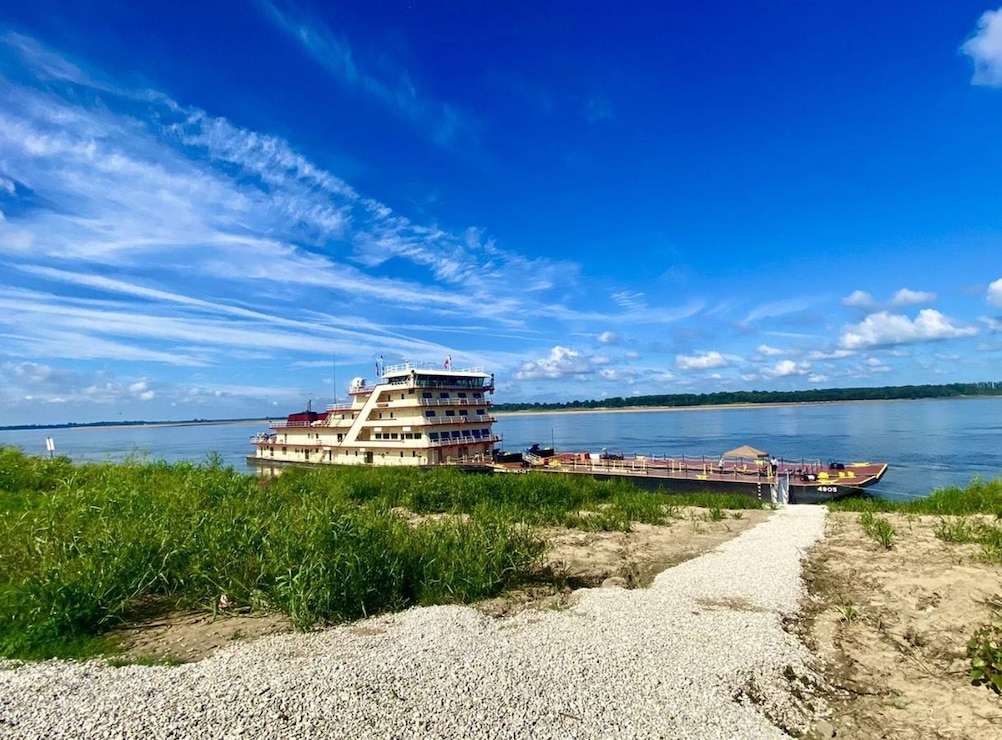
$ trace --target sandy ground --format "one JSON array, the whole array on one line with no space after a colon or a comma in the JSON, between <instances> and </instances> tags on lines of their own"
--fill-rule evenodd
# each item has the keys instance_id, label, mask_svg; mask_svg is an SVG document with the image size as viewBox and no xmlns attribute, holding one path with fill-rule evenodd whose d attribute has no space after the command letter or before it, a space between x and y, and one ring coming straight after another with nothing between
<instances>
[{"instance_id":1,"label":"sandy ground","mask_svg":"<svg viewBox=\"0 0 1002 740\"><path fill-rule=\"evenodd\" d=\"M992 608L984 602L1002 594L1002 566L988 564L980 558L980 546L947 543L935 538L938 517L884 515L897 530L890 550L864 534L857 514L829 513L825 538L810 551L804 571L809 590L799 628L805 641L818 657L819 669L827 678L833 693L828 699L835 709L832 725L837 738L1002 738L1002 700L986 688L969 684L966 644L978 627L992 620Z\"/></svg>"},{"instance_id":2,"label":"sandy ground","mask_svg":"<svg viewBox=\"0 0 1002 740\"><path fill-rule=\"evenodd\" d=\"M1002 567L982 561L977 546L946 543L934 537L938 518L886 515L897 531L892 548L887 550L863 532L857 514L829 513L825 537L806 556L804 575L807 588L801 620L791 626L817 656L817 668L827 684L821 689L834 712L829 726L822 724L816 737L861 738L1002 738L1002 700L987 689L969 684L966 642L993 614L987 601L1002 594ZM667 526L636 525L633 532L590 532L556 529L545 532L551 546L545 566L554 583L532 586L477 605L484 612L501 617L525 609L560 608L569 604L577 588L608 586L643 587L660 571L703 553L770 516L771 511L727 512L717 521L704 509L685 509ZM223 612L218 616L183 614L123 630L119 635L128 655L191 661L233 642L291 630L283 617L228 616Z\"/></svg>"}]
</instances>

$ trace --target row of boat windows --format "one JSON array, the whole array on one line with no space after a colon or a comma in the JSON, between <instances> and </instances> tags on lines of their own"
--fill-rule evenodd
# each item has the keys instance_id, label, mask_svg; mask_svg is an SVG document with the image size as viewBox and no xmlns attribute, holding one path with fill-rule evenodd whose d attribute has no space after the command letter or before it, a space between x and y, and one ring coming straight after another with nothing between
<instances>
[{"instance_id":1,"label":"row of boat windows","mask_svg":"<svg viewBox=\"0 0 1002 740\"><path fill-rule=\"evenodd\" d=\"M426 392L422 392L422 398L426 399L430 399L434 397L433 392L424 391ZM449 392L442 392L438 394L438 399L448 399L451 397ZM458 392L456 395L457 398L464 399L468 397L467 392ZM483 397L482 393L476 392L472 394L472 398L476 399L480 399Z\"/></svg>"},{"instance_id":2,"label":"row of boat windows","mask_svg":"<svg viewBox=\"0 0 1002 740\"><path fill-rule=\"evenodd\" d=\"M479 428L437 432L428 432L428 438L432 441L439 441L451 439L489 439L491 430ZM385 441L390 440L419 440L424 438L423 433L417 432L374 432L372 436L373 440ZM296 448L295 453L306 453L306 449ZM282 453L287 455L287 447L282 446ZM338 434L338 442L343 441L343 435Z\"/></svg>"},{"instance_id":3,"label":"row of boat windows","mask_svg":"<svg viewBox=\"0 0 1002 740\"><path fill-rule=\"evenodd\" d=\"M414 379L414 384L418 387L441 388L484 388L486 385L485 378L468 378L445 376L419 376ZM411 377L405 376L396 376L388 380L390 385L403 385L411 382Z\"/></svg>"},{"instance_id":4,"label":"row of boat windows","mask_svg":"<svg viewBox=\"0 0 1002 740\"><path fill-rule=\"evenodd\" d=\"M490 431L486 429L466 429L460 430L437 432L429 432L429 440L434 441L465 438L468 439L488 439L490 436Z\"/></svg>"},{"instance_id":5,"label":"row of boat windows","mask_svg":"<svg viewBox=\"0 0 1002 740\"><path fill-rule=\"evenodd\" d=\"M426 410L424 413L425 417L430 418L438 416L436 410ZM452 417L457 415L457 411L449 409L451 410L446 410L444 415L447 417ZM468 417L468 411L464 409L458 412L458 416L463 417ZM484 409L477 409L476 414L481 417L487 413Z\"/></svg>"}]
</instances>

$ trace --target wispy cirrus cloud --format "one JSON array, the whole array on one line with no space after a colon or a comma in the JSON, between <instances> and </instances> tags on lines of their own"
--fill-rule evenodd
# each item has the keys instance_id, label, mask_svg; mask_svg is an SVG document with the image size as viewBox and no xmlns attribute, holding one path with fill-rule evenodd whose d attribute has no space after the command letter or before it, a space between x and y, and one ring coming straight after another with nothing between
<instances>
[{"instance_id":1,"label":"wispy cirrus cloud","mask_svg":"<svg viewBox=\"0 0 1002 740\"><path fill-rule=\"evenodd\" d=\"M477 126L472 115L455 104L435 99L421 92L409 73L402 66L394 65L384 57L380 59L379 71L359 58L349 39L338 34L321 21L306 14L288 3L259 0L265 16L281 30L296 40L306 53L339 84L377 102L398 117L407 121L438 145L448 148L459 146L476 146L478 142Z\"/></svg>"},{"instance_id":2,"label":"wispy cirrus cloud","mask_svg":"<svg viewBox=\"0 0 1002 740\"><path fill-rule=\"evenodd\" d=\"M5 54L22 66L21 83L0 77L0 174L6 206L0 225L0 259L43 284L62 284L106 294L175 304L279 326L284 315L291 330L304 331L303 305L321 305L337 294L341 318L357 312L357 325L376 327L396 309L421 309L431 331L437 319L450 328L458 317L480 319L496 327L520 328L542 308L531 296L574 279L576 267L506 252L475 228L458 234L411 222L298 153L283 139L242 128L155 92L123 89L97 80L29 39L8 36ZM380 274L388 259L404 260L414 266L415 280ZM159 293L142 275L149 264L157 264L158 281L185 287ZM274 310L247 309L244 295L269 296ZM375 331L356 340L384 342L386 334ZM98 265L120 278L97 278L93 273ZM203 363L205 357L147 355ZM217 295L213 302L194 297L207 292ZM94 91L104 94L95 104Z\"/></svg>"},{"instance_id":3,"label":"wispy cirrus cloud","mask_svg":"<svg viewBox=\"0 0 1002 740\"><path fill-rule=\"evenodd\" d=\"M794 297L761 305L748 313L743 320L743 324L751 324L766 319L777 318L807 310L813 302L805 297Z\"/></svg>"}]
</instances>

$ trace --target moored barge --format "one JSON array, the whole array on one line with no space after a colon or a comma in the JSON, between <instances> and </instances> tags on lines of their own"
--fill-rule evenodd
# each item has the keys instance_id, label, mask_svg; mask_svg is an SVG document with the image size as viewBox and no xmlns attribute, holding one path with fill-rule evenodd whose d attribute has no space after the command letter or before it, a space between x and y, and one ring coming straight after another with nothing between
<instances>
[{"instance_id":1,"label":"moored barge","mask_svg":"<svg viewBox=\"0 0 1002 740\"><path fill-rule=\"evenodd\" d=\"M887 471L888 463L879 462L793 461L772 457L768 453L746 445L713 458L662 457L641 455L627 456L608 453L556 452L551 449L530 448L518 459L498 463L498 468L507 472L522 471L586 475L601 480L627 479L643 489L673 493L717 492L741 494L769 502L815 504L861 494L869 487L878 483Z\"/></svg>"}]
</instances>

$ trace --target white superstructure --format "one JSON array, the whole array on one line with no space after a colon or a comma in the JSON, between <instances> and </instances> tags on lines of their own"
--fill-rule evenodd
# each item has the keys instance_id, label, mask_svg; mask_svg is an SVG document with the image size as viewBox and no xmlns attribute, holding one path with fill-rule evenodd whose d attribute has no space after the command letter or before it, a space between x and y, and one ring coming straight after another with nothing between
<instances>
[{"instance_id":1,"label":"white superstructure","mask_svg":"<svg viewBox=\"0 0 1002 740\"><path fill-rule=\"evenodd\" d=\"M416 466L490 463L497 438L491 429L495 419L489 414L495 379L480 368L452 369L450 360L445 368L424 364L406 363L383 368L381 378L371 385L363 378L353 378L350 391L351 402L331 405L323 412L306 411L292 414L285 420L272 423L270 432L257 435L250 440L257 450L247 460L264 473L273 473L284 466L292 464L377 465L405 465Z\"/></svg>"}]
</instances>

